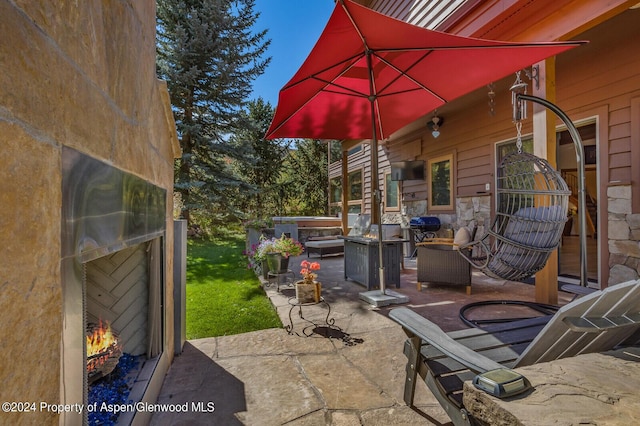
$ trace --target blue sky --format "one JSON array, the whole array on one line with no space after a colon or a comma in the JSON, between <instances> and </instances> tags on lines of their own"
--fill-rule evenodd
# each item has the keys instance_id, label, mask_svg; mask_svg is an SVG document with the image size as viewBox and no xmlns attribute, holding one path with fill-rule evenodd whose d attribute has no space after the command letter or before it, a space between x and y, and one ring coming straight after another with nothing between
<instances>
[{"instance_id":1,"label":"blue sky","mask_svg":"<svg viewBox=\"0 0 640 426\"><path fill-rule=\"evenodd\" d=\"M267 38L271 39L271 44L267 55L272 57L270 65L262 76L254 81L252 99L256 99L260 96L271 104L275 108L277 104L278 93L280 89L295 73L309 53L318 39L332 12L335 4L334 0L256 0L255 11L261 13L256 25L256 30L268 29Z\"/></svg>"}]
</instances>

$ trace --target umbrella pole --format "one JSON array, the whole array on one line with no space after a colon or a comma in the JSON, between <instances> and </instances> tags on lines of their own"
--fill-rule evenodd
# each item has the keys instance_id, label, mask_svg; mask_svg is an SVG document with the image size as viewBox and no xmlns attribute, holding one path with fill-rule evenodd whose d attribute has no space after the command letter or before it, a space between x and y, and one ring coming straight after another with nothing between
<instances>
[{"instance_id":1,"label":"umbrella pole","mask_svg":"<svg viewBox=\"0 0 640 426\"><path fill-rule=\"evenodd\" d=\"M369 74L370 95L369 98L371 114L372 132L371 156L372 186L374 201L372 204L372 208L377 226L378 266L379 290L366 292L360 294L361 299L377 307L393 304L407 303L409 301L408 297L399 293L386 290L382 230L382 195L379 188L378 163L378 140L377 136L375 106L376 94L373 79L373 73L371 61L371 52L367 50L366 55Z\"/></svg>"},{"instance_id":2,"label":"umbrella pole","mask_svg":"<svg viewBox=\"0 0 640 426\"><path fill-rule=\"evenodd\" d=\"M372 183L373 197L372 210L376 209L376 214L374 215L377 228L378 256L378 261L379 270L378 272L380 293L385 294L386 290L385 275L383 258L383 243L382 222L381 218L382 214L382 195L379 187L378 176L378 144L375 125L375 112L374 101L370 100L372 118L373 136L371 149L372 177Z\"/></svg>"}]
</instances>

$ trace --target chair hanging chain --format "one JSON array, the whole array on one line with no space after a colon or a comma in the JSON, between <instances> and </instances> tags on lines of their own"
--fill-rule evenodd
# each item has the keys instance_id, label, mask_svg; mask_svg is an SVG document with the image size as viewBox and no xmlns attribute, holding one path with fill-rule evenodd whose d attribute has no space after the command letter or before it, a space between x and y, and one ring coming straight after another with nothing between
<instances>
[{"instance_id":1,"label":"chair hanging chain","mask_svg":"<svg viewBox=\"0 0 640 426\"><path fill-rule=\"evenodd\" d=\"M517 135L516 146L518 150L518 154L522 152L522 136L521 132L522 126L522 120L527 118L526 102L518 98L517 94L526 94L527 84L522 81L520 77L521 71L516 71L516 79L510 89L512 92L513 120L515 124Z\"/></svg>"}]
</instances>

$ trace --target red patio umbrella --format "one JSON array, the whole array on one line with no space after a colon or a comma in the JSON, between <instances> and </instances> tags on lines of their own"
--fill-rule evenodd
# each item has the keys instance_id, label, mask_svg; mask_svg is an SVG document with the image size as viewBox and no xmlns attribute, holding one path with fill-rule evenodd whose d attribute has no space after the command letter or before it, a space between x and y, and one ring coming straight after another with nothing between
<instances>
[{"instance_id":1,"label":"red patio umbrella","mask_svg":"<svg viewBox=\"0 0 640 426\"><path fill-rule=\"evenodd\" d=\"M584 43L579 41L534 43L503 42L463 37L422 28L387 16L348 0L338 0L329 21L308 57L290 81L281 89L275 115L266 135L268 139L287 137L326 139L372 139L372 174L377 177L378 149L377 142L443 104L534 63ZM378 222L380 278L380 292L385 293L382 254L381 227ZM377 203L381 201L376 178L372 181Z\"/></svg>"}]
</instances>

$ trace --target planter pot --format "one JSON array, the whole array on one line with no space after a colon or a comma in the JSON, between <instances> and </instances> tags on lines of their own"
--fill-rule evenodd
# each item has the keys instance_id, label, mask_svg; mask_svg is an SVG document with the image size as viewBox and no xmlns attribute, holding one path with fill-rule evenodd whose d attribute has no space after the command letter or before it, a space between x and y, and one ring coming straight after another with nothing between
<instances>
[{"instance_id":1,"label":"planter pot","mask_svg":"<svg viewBox=\"0 0 640 426\"><path fill-rule=\"evenodd\" d=\"M268 279L269 267L266 259L261 261L260 270L260 275L261 275L263 279L267 280Z\"/></svg>"},{"instance_id":2,"label":"planter pot","mask_svg":"<svg viewBox=\"0 0 640 426\"><path fill-rule=\"evenodd\" d=\"M267 255L268 271L274 273L283 273L288 271L289 257L285 257L278 253L268 253Z\"/></svg>"},{"instance_id":3,"label":"planter pot","mask_svg":"<svg viewBox=\"0 0 640 426\"><path fill-rule=\"evenodd\" d=\"M298 281L295 285L296 298L299 303L316 303L320 301L321 293L321 283L317 282L309 283L302 281Z\"/></svg>"}]
</instances>

